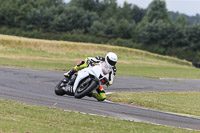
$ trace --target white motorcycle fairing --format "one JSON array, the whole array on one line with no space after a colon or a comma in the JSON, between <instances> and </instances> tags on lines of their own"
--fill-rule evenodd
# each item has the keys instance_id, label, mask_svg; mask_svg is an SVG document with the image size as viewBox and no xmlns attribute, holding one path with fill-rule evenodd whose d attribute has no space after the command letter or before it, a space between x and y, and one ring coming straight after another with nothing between
<instances>
[{"instance_id":1,"label":"white motorcycle fairing","mask_svg":"<svg viewBox=\"0 0 200 133\"><path fill-rule=\"evenodd\" d=\"M109 74L112 70L112 68L108 66L107 65L105 62L100 62L102 63L99 63L94 66L88 66L88 67L83 69L79 71L78 70L78 74L77 77L73 86L73 92L75 93L80 81L90 75L92 75L96 77L96 78L100 80L104 78L109 79Z\"/></svg>"}]
</instances>

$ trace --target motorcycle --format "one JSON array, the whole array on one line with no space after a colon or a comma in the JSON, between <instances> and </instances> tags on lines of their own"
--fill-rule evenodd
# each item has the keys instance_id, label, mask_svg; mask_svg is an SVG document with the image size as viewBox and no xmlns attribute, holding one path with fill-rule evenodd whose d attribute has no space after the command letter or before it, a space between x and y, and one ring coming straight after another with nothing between
<instances>
[{"instance_id":1,"label":"motorcycle","mask_svg":"<svg viewBox=\"0 0 200 133\"><path fill-rule=\"evenodd\" d=\"M61 96L66 95L64 94L71 95L67 93L66 89L73 89L74 94L72 95L76 98L83 98L83 97L88 95L94 90L98 89L100 86L101 85L108 85L109 81L109 74L112 70L113 71L112 67L107 65L105 62L99 62L101 63L97 63L94 65L89 65L88 67L81 70L71 76L71 78L65 78L59 82L55 88L55 94Z\"/></svg>"}]
</instances>

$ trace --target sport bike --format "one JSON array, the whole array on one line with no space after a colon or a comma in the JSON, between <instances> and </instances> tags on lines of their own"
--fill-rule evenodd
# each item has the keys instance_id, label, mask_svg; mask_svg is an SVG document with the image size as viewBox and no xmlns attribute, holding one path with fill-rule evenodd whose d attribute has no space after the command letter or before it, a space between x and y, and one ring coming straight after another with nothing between
<instances>
[{"instance_id":1,"label":"sport bike","mask_svg":"<svg viewBox=\"0 0 200 133\"><path fill-rule=\"evenodd\" d=\"M68 95L72 95L76 98L81 98L88 95L94 90L98 89L100 86L101 85L108 85L109 81L109 73L113 71L112 67L107 65L105 62L99 62L101 63L97 63L94 65L89 65L88 67L81 70L74 74L69 78L65 78L59 82L55 88L55 94L58 95L62 96L66 94ZM73 94L67 94L67 93L66 89L70 89L73 90Z\"/></svg>"}]
</instances>

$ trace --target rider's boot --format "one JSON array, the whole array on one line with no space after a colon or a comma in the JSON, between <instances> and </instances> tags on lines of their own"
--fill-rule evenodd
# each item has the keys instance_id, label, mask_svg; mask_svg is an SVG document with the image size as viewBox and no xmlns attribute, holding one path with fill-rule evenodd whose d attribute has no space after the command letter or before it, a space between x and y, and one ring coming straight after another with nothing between
<instances>
[{"instance_id":1,"label":"rider's boot","mask_svg":"<svg viewBox=\"0 0 200 133\"><path fill-rule=\"evenodd\" d=\"M69 78L68 79L77 71L73 68L66 73L64 73L65 78Z\"/></svg>"}]
</instances>

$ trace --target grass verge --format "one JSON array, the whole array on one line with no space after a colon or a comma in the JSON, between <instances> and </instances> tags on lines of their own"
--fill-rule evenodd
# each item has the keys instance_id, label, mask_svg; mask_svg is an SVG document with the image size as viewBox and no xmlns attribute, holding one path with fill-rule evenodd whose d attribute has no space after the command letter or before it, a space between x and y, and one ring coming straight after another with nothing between
<instances>
[{"instance_id":1,"label":"grass verge","mask_svg":"<svg viewBox=\"0 0 200 133\"><path fill-rule=\"evenodd\" d=\"M4 35L0 35L0 65L5 66L9 66L24 67L40 69L62 70L66 71L75 65L79 61L84 59L89 56L91 57L100 55L105 56L107 52L113 51L118 54L119 60L117 66L118 70L117 74L125 75L142 76L146 77L163 78L181 78L196 79L200 79L200 69L193 68L190 62L171 57L163 56L135 49L113 46L97 44L84 43L80 43L61 41L52 41L37 39L31 39L20 37L10 36Z\"/></svg>"},{"instance_id":2,"label":"grass verge","mask_svg":"<svg viewBox=\"0 0 200 133\"><path fill-rule=\"evenodd\" d=\"M193 68L190 62L170 57L162 56L139 50L113 46L82 43L78 43L58 41L52 41L35 39L31 39L12 36L0 35L0 65L33 68L40 69L61 70L65 70L69 69L76 64L77 61L82 60L86 57L91 56L104 55L108 52L112 51L118 54L119 62L117 65L118 70L118 74L131 75L137 76L152 77L181 78L193 78L197 79L200 78L200 70ZM66 132L124 132L182 132L197 132L183 129L149 124L132 122L116 119L97 116L85 115L78 113L65 111L57 109L41 107L12 102L4 100L0 100L0 132Z\"/></svg>"},{"instance_id":3,"label":"grass verge","mask_svg":"<svg viewBox=\"0 0 200 133\"><path fill-rule=\"evenodd\" d=\"M96 116L85 114L78 113L70 111L65 111L58 109L53 108L41 107L20 103L13 102L6 100L0 100L0 132L6 133L9 132L40 133L57 133L57 132L61 133L72 132L81 133L85 132L106 133L110 132L125 133L125 132L132 133L143 133L162 132L169 133L173 132L180 133L196 133L200 131L182 129L180 128L157 125L148 124L140 122L134 122L106 117Z\"/></svg>"},{"instance_id":4,"label":"grass verge","mask_svg":"<svg viewBox=\"0 0 200 133\"><path fill-rule=\"evenodd\" d=\"M180 113L184 114L197 116L200 117L200 92L123 92L121 93L114 93L110 95L108 95L108 97L111 101L121 103L133 105L148 108L153 109L166 111L171 112Z\"/></svg>"}]
</instances>

